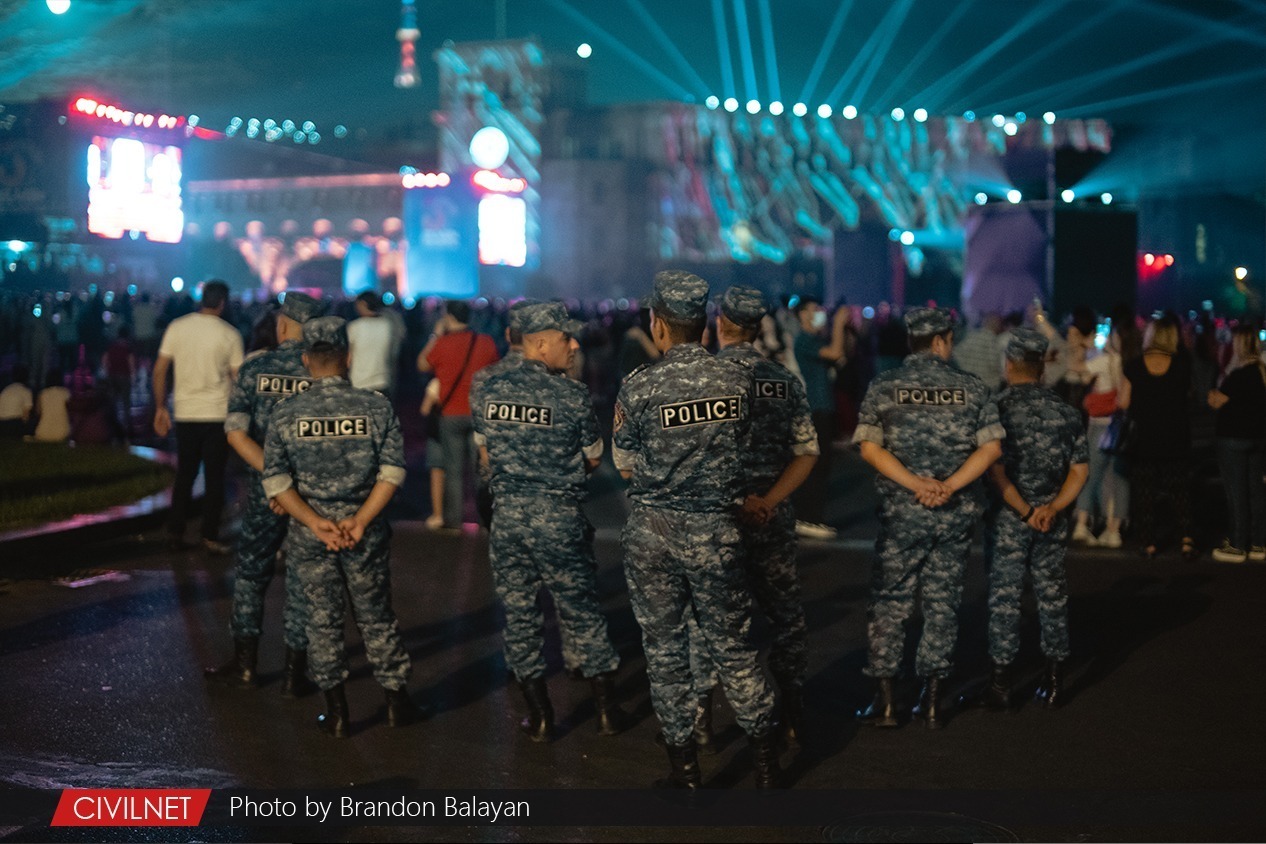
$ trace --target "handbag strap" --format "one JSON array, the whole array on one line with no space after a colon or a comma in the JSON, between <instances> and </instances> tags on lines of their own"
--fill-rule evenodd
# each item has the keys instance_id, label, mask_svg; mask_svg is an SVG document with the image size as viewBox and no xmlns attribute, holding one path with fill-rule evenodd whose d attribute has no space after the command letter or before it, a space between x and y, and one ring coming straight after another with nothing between
<instances>
[{"instance_id":1,"label":"handbag strap","mask_svg":"<svg viewBox=\"0 0 1266 844\"><path fill-rule=\"evenodd\" d=\"M448 404L460 383L469 363L475 345L477 340L477 336L472 330L471 339L464 361L457 377L447 393L443 398L438 408L441 413Z\"/></svg>"}]
</instances>

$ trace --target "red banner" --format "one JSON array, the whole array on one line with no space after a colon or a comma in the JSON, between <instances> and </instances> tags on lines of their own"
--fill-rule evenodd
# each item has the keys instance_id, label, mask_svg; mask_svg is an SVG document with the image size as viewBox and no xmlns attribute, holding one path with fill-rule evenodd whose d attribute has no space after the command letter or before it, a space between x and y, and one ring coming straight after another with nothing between
<instances>
[{"instance_id":1,"label":"red banner","mask_svg":"<svg viewBox=\"0 0 1266 844\"><path fill-rule=\"evenodd\" d=\"M211 793L211 789L64 789L51 822L52 826L198 826Z\"/></svg>"}]
</instances>

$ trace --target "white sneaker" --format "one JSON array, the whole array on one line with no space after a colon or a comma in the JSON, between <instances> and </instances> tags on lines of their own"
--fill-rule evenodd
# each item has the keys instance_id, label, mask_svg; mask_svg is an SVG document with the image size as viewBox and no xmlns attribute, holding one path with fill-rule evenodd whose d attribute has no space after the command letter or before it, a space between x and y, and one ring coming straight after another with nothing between
<instances>
[{"instance_id":1,"label":"white sneaker","mask_svg":"<svg viewBox=\"0 0 1266 844\"><path fill-rule=\"evenodd\" d=\"M1106 531L1092 542L1101 547L1112 549L1119 549L1123 543L1119 531Z\"/></svg>"},{"instance_id":2,"label":"white sneaker","mask_svg":"<svg viewBox=\"0 0 1266 844\"><path fill-rule=\"evenodd\" d=\"M1222 545L1211 552L1211 557L1216 561L1226 563L1243 563L1247 561L1248 557L1248 553L1231 545L1228 541L1224 541Z\"/></svg>"},{"instance_id":3,"label":"white sneaker","mask_svg":"<svg viewBox=\"0 0 1266 844\"><path fill-rule=\"evenodd\" d=\"M1266 547L1260 546L1252 546L1248 553L1248 560L1258 562L1266 561Z\"/></svg>"},{"instance_id":4,"label":"white sneaker","mask_svg":"<svg viewBox=\"0 0 1266 844\"><path fill-rule=\"evenodd\" d=\"M821 524L802 521L796 521L796 532L798 536L814 539L824 540L828 540L836 538L838 534L837 530L829 526Z\"/></svg>"},{"instance_id":5,"label":"white sneaker","mask_svg":"<svg viewBox=\"0 0 1266 844\"><path fill-rule=\"evenodd\" d=\"M1096 538L1085 524L1078 523L1074 529L1072 537L1073 541L1089 545L1096 545Z\"/></svg>"}]
</instances>

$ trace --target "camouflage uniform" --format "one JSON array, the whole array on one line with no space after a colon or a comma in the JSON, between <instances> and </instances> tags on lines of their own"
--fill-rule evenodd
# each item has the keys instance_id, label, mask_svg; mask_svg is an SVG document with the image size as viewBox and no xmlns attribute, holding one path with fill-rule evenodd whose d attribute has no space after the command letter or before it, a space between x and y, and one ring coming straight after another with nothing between
<instances>
[{"instance_id":1,"label":"camouflage uniform","mask_svg":"<svg viewBox=\"0 0 1266 844\"><path fill-rule=\"evenodd\" d=\"M927 509L908 490L879 473L875 481L881 496L880 529L875 546L880 560L874 571L868 621L869 659L865 674L882 679L898 675L904 647L904 623L913 611L916 586L921 593L924 624L916 659L916 672L927 679L948 676L958 630L957 614L973 524L984 508L980 481L958 492L943 506ZM864 397L853 442L874 442L889 451L913 474L944 480L956 471L977 448L1004 436L995 401L984 383L930 353L910 354L899 368L877 375ZM921 308L906 317L912 336L940 334L952 327L947 312Z\"/></svg>"},{"instance_id":2,"label":"camouflage uniform","mask_svg":"<svg viewBox=\"0 0 1266 844\"><path fill-rule=\"evenodd\" d=\"M319 514L333 521L355 515L378 480L401 486L406 474L400 425L389 400L379 394L354 388L344 377L318 378L307 391L279 403L274 410L265 446L264 493L271 498L292 487ZM348 677L343 638L345 587L376 679L386 690L404 689L411 669L391 604L389 562L390 528L381 518L367 527L361 541L353 548L332 553L306 526L293 522L286 536L287 561L297 568L312 615L308 626L309 664L313 678L324 691L334 688ZM332 342L346 348L344 321L333 316L310 321L305 327L305 344Z\"/></svg>"},{"instance_id":3,"label":"camouflage uniform","mask_svg":"<svg viewBox=\"0 0 1266 844\"><path fill-rule=\"evenodd\" d=\"M1042 652L1051 660L1064 661L1069 655L1067 615L1067 584L1064 567L1065 547L1070 521L1067 509L1059 514L1051 531L1042 534L1021 520L1023 516L999 501L991 510L986 527L986 559L989 569L989 652L993 664L1004 667L1014 661L1019 648L1020 607L1025 570L1029 571L1039 610ZM1089 461L1088 444L1078 411L1039 383L1009 386L998 398L999 413L1006 432L1001 462L1009 479L1030 506L1044 505L1056 499L1072 465ZM1039 361L1047 346L1044 338L1032 331L1018 330L1007 348L1008 357L1022 356L1028 342Z\"/></svg>"},{"instance_id":4,"label":"camouflage uniform","mask_svg":"<svg viewBox=\"0 0 1266 844\"><path fill-rule=\"evenodd\" d=\"M597 599L596 562L592 547L593 529L580 505L586 494L586 460L600 458L604 446L586 386L550 372L541 361L523 359L517 367L508 367L483 382L471 407L476 443L488 450L494 508L489 551L496 590L506 613L505 646L506 661L520 683L545 676L543 617L536 600L542 587L549 588L558 612L560 631L575 653L576 665L588 677L617 670L620 663Z\"/></svg>"},{"instance_id":5,"label":"camouflage uniform","mask_svg":"<svg viewBox=\"0 0 1266 844\"><path fill-rule=\"evenodd\" d=\"M289 519L272 511L262 486L260 473L248 467L245 506L241 521L230 628L236 639L260 636L264 612L264 597L275 571L277 555L284 541ZM225 426L226 433L241 430L262 447L265 441L272 408L281 399L304 391L313 383L302 362L303 345L298 341L290 340L243 363L231 392ZM297 651L306 651L308 612L296 568L288 564L285 577L284 637L287 647ZM301 324L319 312L320 302L303 294L293 293L286 297L281 313Z\"/></svg>"},{"instance_id":6,"label":"camouflage uniform","mask_svg":"<svg viewBox=\"0 0 1266 844\"><path fill-rule=\"evenodd\" d=\"M715 359L697 342L672 346L660 361L635 370L624 381L616 402L613 456L617 469L632 473L629 494L634 504L623 532L626 577L633 611L642 629L653 704L670 747L690 742L696 703L689 661L687 621L692 605L705 646L717 664L720 680L741 727L754 738L769 735L774 704L772 691L750 642L751 601L746 582L737 513L746 485L740 453L747 443L752 372L739 364ZM659 273L650 307L686 319L703 319L707 297L707 283L686 273Z\"/></svg>"},{"instance_id":7,"label":"camouflage uniform","mask_svg":"<svg viewBox=\"0 0 1266 844\"><path fill-rule=\"evenodd\" d=\"M797 542L794 511L789 498L778 505L771 520L763 525L740 524L749 584L756 602L770 622L773 638L769 659L770 671L781 684L802 685L807 667L807 629L796 562ZM783 366L762 356L750 342L722 348L717 358L738 361L752 367L755 382L749 447L744 451L747 455L745 493L760 495L770 490L794 456L819 454L819 447L803 383ZM728 289L720 307L728 319L738 325L758 324L766 311L760 292L742 287ZM696 639L692 638L691 659L696 691L702 696L715 685L715 673L706 654L697 653Z\"/></svg>"}]
</instances>

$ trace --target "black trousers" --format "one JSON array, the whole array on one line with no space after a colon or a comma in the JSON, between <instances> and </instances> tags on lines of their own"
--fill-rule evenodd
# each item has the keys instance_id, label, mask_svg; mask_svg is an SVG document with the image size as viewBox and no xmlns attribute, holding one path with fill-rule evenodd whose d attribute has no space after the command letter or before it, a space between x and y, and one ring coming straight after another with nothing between
<instances>
[{"instance_id":1,"label":"black trousers","mask_svg":"<svg viewBox=\"0 0 1266 844\"><path fill-rule=\"evenodd\" d=\"M175 423L178 465L173 488L173 494L168 531L173 536L183 536L192 497L192 489L200 464L205 468L205 488L202 521L202 538L218 541L225 498L225 472L228 455L228 448L223 422L179 422Z\"/></svg>"}]
</instances>

